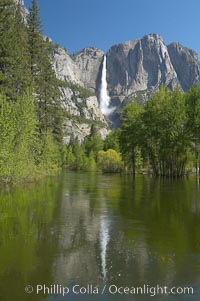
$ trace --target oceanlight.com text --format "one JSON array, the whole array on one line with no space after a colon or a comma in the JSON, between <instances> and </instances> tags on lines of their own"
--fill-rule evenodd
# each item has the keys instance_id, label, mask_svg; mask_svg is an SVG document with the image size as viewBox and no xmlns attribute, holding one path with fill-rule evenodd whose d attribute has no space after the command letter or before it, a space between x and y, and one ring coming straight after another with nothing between
<instances>
[{"instance_id":1,"label":"oceanlight.com text","mask_svg":"<svg viewBox=\"0 0 200 301\"><path fill-rule=\"evenodd\" d=\"M171 287L158 285L158 284L154 286L146 284L142 286L118 286L114 284L106 284L102 286L97 286L90 284L83 286L76 284L72 286L63 286L59 284L46 285L44 284L37 284L36 286L28 285L25 287L25 291L27 294L46 295L58 295L65 296L70 294L79 295L120 295L147 295L153 297L159 295L193 295L194 291L193 287L188 286L182 287Z\"/></svg>"}]
</instances>

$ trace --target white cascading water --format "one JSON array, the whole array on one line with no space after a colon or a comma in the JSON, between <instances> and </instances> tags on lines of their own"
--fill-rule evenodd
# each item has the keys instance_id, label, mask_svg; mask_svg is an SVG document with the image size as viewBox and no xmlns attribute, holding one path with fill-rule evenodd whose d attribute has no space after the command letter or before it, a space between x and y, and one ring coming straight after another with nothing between
<instances>
[{"instance_id":1,"label":"white cascading water","mask_svg":"<svg viewBox=\"0 0 200 301\"><path fill-rule=\"evenodd\" d=\"M103 114L105 115L109 115L113 110L114 109L109 108L110 100L110 98L108 94L107 88L106 71L106 56L104 55L102 71L101 83L100 94L100 108Z\"/></svg>"}]
</instances>

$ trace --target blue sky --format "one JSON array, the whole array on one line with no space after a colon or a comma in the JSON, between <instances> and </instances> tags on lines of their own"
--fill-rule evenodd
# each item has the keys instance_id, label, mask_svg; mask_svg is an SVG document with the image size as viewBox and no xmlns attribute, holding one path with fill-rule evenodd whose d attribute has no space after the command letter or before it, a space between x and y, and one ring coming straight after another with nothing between
<instances>
[{"instance_id":1,"label":"blue sky","mask_svg":"<svg viewBox=\"0 0 200 301\"><path fill-rule=\"evenodd\" d=\"M197 51L200 57L200 0L39 0L40 14L43 24L43 33L51 37L53 41L66 47L71 54L88 46L95 46L106 51L114 44L133 39L140 38L149 33L157 33L163 36L166 44L176 41L184 45ZM25 0L25 3L29 6L30 0Z\"/></svg>"}]
</instances>

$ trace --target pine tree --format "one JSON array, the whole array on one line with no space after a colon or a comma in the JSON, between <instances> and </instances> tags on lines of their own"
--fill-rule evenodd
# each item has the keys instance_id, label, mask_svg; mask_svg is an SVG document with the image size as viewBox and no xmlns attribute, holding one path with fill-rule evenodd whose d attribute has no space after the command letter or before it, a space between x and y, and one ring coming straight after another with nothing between
<instances>
[{"instance_id":1,"label":"pine tree","mask_svg":"<svg viewBox=\"0 0 200 301\"><path fill-rule=\"evenodd\" d=\"M90 135L86 137L84 142L84 146L87 156L90 156L90 153L93 152L95 159L97 159L97 155L98 151L103 149L103 141L100 134L99 134L98 130L95 126L94 123L91 128Z\"/></svg>"},{"instance_id":2,"label":"pine tree","mask_svg":"<svg viewBox=\"0 0 200 301\"><path fill-rule=\"evenodd\" d=\"M38 113L40 132L46 132L50 130L53 134L55 140L60 144L62 143L62 114L60 96L59 84L54 71L53 71L49 56L48 57L47 45L43 38L41 28L41 21L39 15L39 10L38 5L36 0L32 0L32 5L30 9L30 14L28 19L29 37L29 43L31 58L31 68L32 78L34 85L36 96L38 103Z\"/></svg>"},{"instance_id":3,"label":"pine tree","mask_svg":"<svg viewBox=\"0 0 200 301\"><path fill-rule=\"evenodd\" d=\"M0 94L0 140L1 144L0 153L0 175L1 181L7 182L14 182L20 179L29 178L34 176L36 147L37 131L37 121L35 111L35 107L33 99L29 92L22 96L18 97L16 102L8 101L6 100L5 96Z\"/></svg>"},{"instance_id":4,"label":"pine tree","mask_svg":"<svg viewBox=\"0 0 200 301\"><path fill-rule=\"evenodd\" d=\"M8 100L16 100L17 96L24 93L28 86L30 86L30 67L28 41L27 30L23 22L19 5L16 5L13 0L1 0L0 7L0 92L6 95Z\"/></svg>"}]
</instances>

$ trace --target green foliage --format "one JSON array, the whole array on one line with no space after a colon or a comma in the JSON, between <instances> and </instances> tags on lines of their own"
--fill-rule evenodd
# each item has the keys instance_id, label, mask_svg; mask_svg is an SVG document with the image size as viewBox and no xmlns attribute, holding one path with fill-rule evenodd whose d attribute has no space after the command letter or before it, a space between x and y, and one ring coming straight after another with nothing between
<instances>
[{"instance_id":1,"label":"green foliage","mask_svg":"<svg viewBox=\"0 0 200 301\"><path fill-rule=\"evenodd\" d=\"M0 7L0 92L6 95L7 99L16 100L17 96L23 94L27 88L31 85L30 55L29 51L28 42L27 30L23 22L20 11L19 6L15 4L13 0L1 0Z\"/></svg>"},{"instance_id":2,"label":"green foliage","mask_svg":"<svg viewBox=\"0 0 200 301\"><path fill-rule=\"evenodd\" d=\"M14 154L13 150L14 146L15 134L14 128L15 128L16 121L14 117L14 104L12 103L7 102L6 98L4 96L0 95L0 140L1 144L0 151L0 162L1 180L8 182L10 177L12 176L12 173L14 161Z\"/></svg>"},{"instance_id":3,"label":"green foliage","mask_svg":"<svg viewBox=\"0 0 200 301\"><path fill-rule=\"evenodd\" d=\"M162 87L147 104L143 118L144 124L144 147L148 150L149 158L155 174L157 175L176 176L180 176L184 174L187 161L188 152L190 144L187 125L187 118L184 94L177 88L175 91L170 91L163 87Z\"/></svg>"},{"instance_id":4,"label":"green foliage","mask_svg":"<svg viewBox=\"0 0 200 301\"><path fill-rule=\"evenodd\" d=\"M73 168L75 170L84 170L86 166L87 160L84 150L82 146L78 140L76 138L72 145L73 149L73 153L75 158Z\"/></svg>"},{"instance_id":5,"label":"green foliage","mask_svg":"<svg viewBox=\"0 0 200 301\"><path fill-rule=\"evenodd\" d=\"M44 174L50 174L56 172L54 171L58 171L62 164L61 155L58 145L55 142L52 133L49 131L42 133L42 137L40 147L40 154L38 167L41 172L44 172Z\"/></svg>"},{"instance_id":6,"label":"green foliage","mask_svg":"<svg viewBox=\"0 0 200 301\"><path fill-rule=\"evenodd\" d=\"M97 164L95 160L94 153L92 152L91 151L87 159L87 165L86 170L89 171L95 171L97 168Z\"/></svg>"},{"instance_id":7,"label":"green foliage","mask_svg":"<svg viewBox=\"0 0 200 301\"><path fill-rule=\"evenodd\" d=\"M71 145L67 146L66 147L66 154L64 164L65 162L65 167L69 169L74 169L75 161L75 156L73 152L73 149Z\"/></svg>"},{"instance_id":8,"label":"green foliage","mask_svg":"<svg viewBox=\"0 0 200 301\"><path fill-rule=\"evenodd\" d=\"M116 173L121 171L122 169L122 162L120 154L115 151L116 150L110 149L106 151L102 151L104 150L98 152L98 161L97 159L98 166L102 172L107 173Z\"/></svg>"},{"instance_id":9,"label":"green foliage","mask_svg":"<svg viewBox=\"0 0 200 301\"><path fill-rule=\"evenodd\" d=\"M57 142L62 143L62 113L60 96L59 83L57 79L54 71L51 64L50 59L48 55L49 51L49 43L45 42L41 33L41 21L39 17L39 10L38 5L36 0L32 0L32 4L28 20L28 30L29 46L31 62L31 70L32 80L34 85L34 89L36 94L37 105L37 113L38 115L40 132L50 130L53 134L54 138Z\"/></svg>"},{"instance_id":10,"label":"green foliage","mask_svg":"<svg viewBox=\"0 0 200 301\"><path fill-rule=\"evenodd\" d=\"M98 129L96 128L94 124L93 124L91 128L91 132L89 136L85 138L84 145L84 146L87 156L89 156L91 152L92 152L96 160L98 151L103 149L103 141L100 134L98 133Z\"/></svg>"},{"instance_id":11,"label":"green foliage","mask_svg":"<svg viewBox=\"0 0 200 301\"><path fill-rule=\"evenodd\" d=\"M194 105L191 100L191 95L198 94L196 90L192 90L189 94L183 94L177 87L173 92L164 87L160 87L162 88L149 100L143 108L136 103L131 103L125 107L120 138L120 145L124 160L130 162L134 172L138 167L136 163L137 161L142 168L141 158L143 158L143 163L150 163L150 167L153 171L155 175L169 176L171 177L185 175L186 164L188 167L188 160L192 158L191 153L192 150L191 145L191 140L192 128L195 128L194 124L195 120L193 111ZM200 114L196 111L197 116ZM187 107L186 104L186 98L187 100Z\"/></svg>"},{"instance_id":12,"label":"green foliage","mask_svg":"<svg viewBox=\"0 0 200 301\"><path fill-rule=\"evenodd\" d=\"M195 142L197 139L200 143L200 84L193 86L186 95L186 102L188 118L188 124L191 131L192 137L192 138Z\"/></svg>"},{"instance_id":13,"label":"green foliage","mask_svg":"<svg viewBox=\"0 0 200 301\"><path fill-rule=\"evenodd\" d=\"M1 181L6 183L15 182L22 180L27 181L31 180L39 175L52 173L52 171L56 171L61 165L61 154L58 146L54 141L52 134L48 131L39 135L38 130L38 123L35 106L35 102L30 93L27 93L19 97L15 103L6 100L5 96L0 95L0 140L1 144L0 153L0 177Z\"/></svg>"},{"instance_id":14,"label":"green foliage","mask_svg":"<svg viewBox=\"0 0 200 301\"><path fill-rule=\"evenodd\" d=\"M196 173L200 173L200 84L193 86L190 90L186 95L186 107L188 118L188 127L191 135L192 149L194 154L195 160L194 158L195 163Z\"/></svg>"},{"instance_id":15,"label":"green foliage","mask_svg":"<svg viewBox=\"0 0 200 301\"><path fill-rule=\"evenodd\" d=\"M120 129L113 129L107 136L104 141L104 149L105 151L109 149L113 149L118 152L120 152L120 147L119 143L120 135L121 132Z\"/></svg>"},{"instance_id":16,"label":"green foliage","mask_svg":"<svg viewBox=\"0 0 200 301\"><path fill-rule=\"evenodd\" d=\"M65 155L63 152L63 131L62 127L63 119L60 96L59 83L54 72L48 55L49 51L49 43L44 42L41 30L41 21L39 17L39 8L36 0L32 0L32 4L28 18L28 26L24 24L21 13L20 5L18 5L12 0L2 0L0 4L0 109L0 173L1 181L8 182L15 182L23 179L29 180L41 174L46 174L56 170L62 165L62 160Z\"/></svg>"},{"instance_id":17,"label":"green foliage","mask_svg":"<svg viewBox=\"0 0 200 301\"><path fill-rule=\"evenodd\" d=\"M8 102L4 96L0 95L0 139L1 143L0 154L0 173L1 181L8 183L9 182L14 182L20 179L28 178L30 174L33 175L34 171L34 159L35 145L36 135L37 121L35 113L35 107L33 99L29 94L24 95L18 98L16 103Z\"/></svg>"},{"instance_id":18,"label":"green foliage","mask_svg":"<svg viewBox=\"0 0 200 301\"><path fill-rule=\"evenodd\" d=\"M138 150L138 148L141 143L142 139L142 116L144 109L142 106L137 103L133 102L134 103L129 103L125 108L123 114L123 119L120 136L120 147L123 157L124 161L125 161L127 166L131 169L133 173L135 173L137 168L138 154L141 154Z\"/></svg>"},{"instance_id":19,"label":"green foliage","mask_svg":"<svg viewBox=\"0 0 200 301\"><path fill-rule=\"evenodd\" d=\"M102 149L102 139L96 134L98 133L94 133L89 137L81 144L78 140L79 139L73 139L70 143L70 145L66 146L66 154L64 164L65 167L72 170L74 170L95 171L97 168L96 159L97 161L97 153L99 149Z\"/></svg>"}]
</instances>

